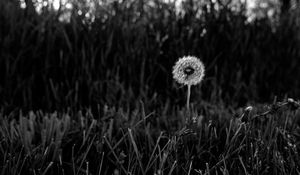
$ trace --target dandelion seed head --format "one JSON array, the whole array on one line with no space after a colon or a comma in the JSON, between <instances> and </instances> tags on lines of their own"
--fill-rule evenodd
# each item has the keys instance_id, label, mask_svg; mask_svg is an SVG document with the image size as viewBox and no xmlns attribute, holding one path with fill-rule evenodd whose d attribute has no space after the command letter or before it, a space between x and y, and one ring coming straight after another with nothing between
<instances>
[{"instance_id":1,"label":"dandelion seed head","mask_svg":"<svg viewBox=\"0 0 300 175\"><path fill-rule=\"evenodd\" d=\"M205 70L204 65L201 60L196 57L192 56L184 56L177 61L173 68L173 77L178 83L188 85L195 85L201 82L205 74Z\"/></svg>"}]
</instances>

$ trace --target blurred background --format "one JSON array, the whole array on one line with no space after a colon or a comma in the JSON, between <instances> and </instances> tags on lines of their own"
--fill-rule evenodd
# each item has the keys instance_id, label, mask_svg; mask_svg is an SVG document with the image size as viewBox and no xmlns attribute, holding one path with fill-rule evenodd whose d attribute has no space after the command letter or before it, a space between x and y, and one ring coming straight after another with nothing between
<instances>
[{"instance_id":1,"label":"blurred background","mask_svg":"<svg viewBox=\"0 0 300 175\"><path fill-rule=\"evenodd\" d=\"M184 106L186 89L175 82L172 78L172 67L179 57L186 55L194 55L202 59L206 67L206 76L201 84L192 88L192 102L196 105L200 101L236 107L244 106L251 102L263 103L272 100L276 96L280 98L289 97L298 98L300 94L299 74L300 58L300 13L299 0L161 0L0 0L0 104L3 110L11 110L17 108L27 109L62 110L69 108L77 110L86 107L98 110L105 105L129 108L134 107L142 101L149 110L171 106Z\"/></svg>"}]
</instances>

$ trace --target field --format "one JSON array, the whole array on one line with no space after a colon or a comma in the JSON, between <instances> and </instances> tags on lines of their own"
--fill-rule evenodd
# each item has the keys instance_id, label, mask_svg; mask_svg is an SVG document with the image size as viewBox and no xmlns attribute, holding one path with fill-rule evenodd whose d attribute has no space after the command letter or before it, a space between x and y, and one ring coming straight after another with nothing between
<instances>
[{"instance_id":1,"label":"field","mask_svg":"<svg viewBox=\"0 0 300 175\"><path fill-rule=\"evenodd\" d=\"M285 10L284 4L276 8L272 17L265 15L249 20L245 4L236 2L211 1L207 0L199 1L191 0L183 1L180 11L174 3L157 0L147 1L141 0L113 1L74 1L71 8L54 9L49 3L36 12L34 1L0 0L0 174L58 174L67 175L92 174L173 175L256 174L300 174L300 101L298 101L300 93L300 29L299 16L300 10L297 4ZM185 55L193 55L201 59L205 66L205 77L201 83L191 87L190 107L186 108L186 97L187 87L178 83L173 79L172 70L177 60ZM266 9L259 11L255 14L268 14Z\"/></svg>"}]
</instances>

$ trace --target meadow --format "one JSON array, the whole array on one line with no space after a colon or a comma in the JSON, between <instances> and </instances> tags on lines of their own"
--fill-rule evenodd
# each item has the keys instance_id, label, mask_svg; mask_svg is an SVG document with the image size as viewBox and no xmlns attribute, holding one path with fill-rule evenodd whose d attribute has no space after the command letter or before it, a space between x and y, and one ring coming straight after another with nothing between
<instances>
[{"instance_id":1,"label":"meadow","mask_svg":"<svg viewBox=\"0 0 300 175\"><path fill-rule=\"evenodd\" d=\"M286 11L278 9L272 18L266 16L249 21L245 4L233 2L227 4L222 1L184 1L180 13L174 4L156 0L150 2L129 0L116 2L102 1L91 9L89 4L96 1L82 1L74 2L71 9L63 9L55 10L49 5L36 12L31 0L25 1L27 6L21 8L19 0L0 0L0 175L17 174L75 174L113 174L152 175L193 174L197 175L226 174L300 174L300 168L300 122L299 118L300 72L300 40L299 7L293 7ZM172 75L172 69L176 61L184 55L194 55L202 60L206 68L204 79L200 84L192 87L190 109L186 108L186 87L176 83ZM69 17L67 21L60 20L67 10Z\"/></svg>"}]
</instances>

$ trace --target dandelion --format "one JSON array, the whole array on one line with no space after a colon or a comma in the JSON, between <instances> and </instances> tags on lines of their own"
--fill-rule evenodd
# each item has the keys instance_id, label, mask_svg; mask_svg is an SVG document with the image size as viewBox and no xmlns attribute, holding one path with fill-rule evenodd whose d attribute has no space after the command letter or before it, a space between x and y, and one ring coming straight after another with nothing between
<instances>
[{"instance_id":1,"label":"dandelion","mask_svg":"<svg viewBox=\"0 0 300 175\"><path fill-rule=\"evenodd\" d=\"M187 109L189 110L190 93L191 87L192 85L196 85L200 83L203 79L205 72L204 64L203 64L201 60L196 57L192 56L184 56L178 60L173 68L173 77L178 83L183 84L188 86L187 97Z\"/></svg>"}]
</instances>

